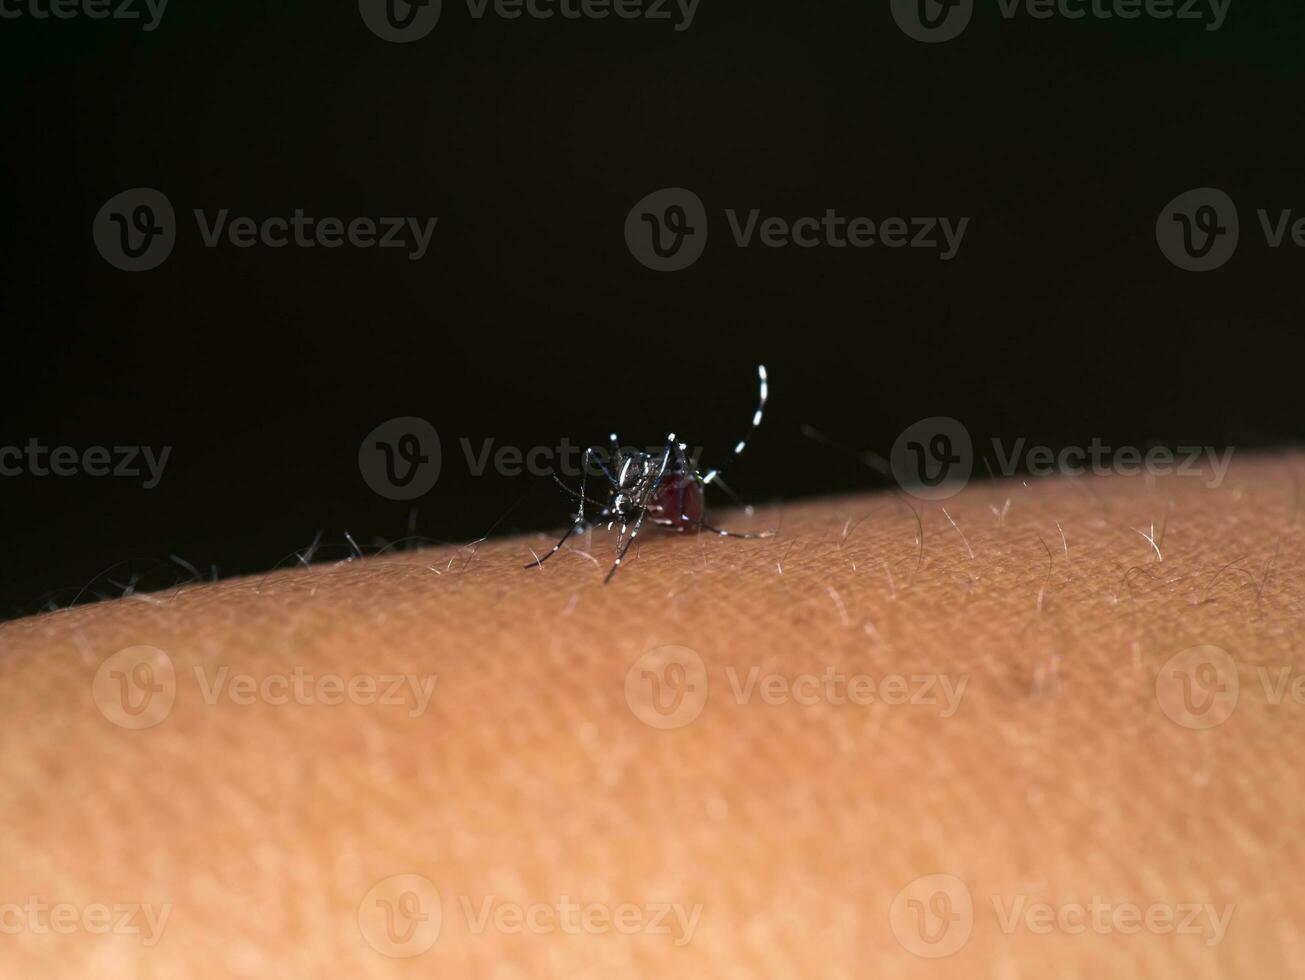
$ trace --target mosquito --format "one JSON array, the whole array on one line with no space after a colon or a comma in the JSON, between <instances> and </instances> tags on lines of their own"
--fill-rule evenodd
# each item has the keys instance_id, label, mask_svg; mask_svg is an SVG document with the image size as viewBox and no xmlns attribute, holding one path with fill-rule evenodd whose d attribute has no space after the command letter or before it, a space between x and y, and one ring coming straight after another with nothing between
<instances>
[{"instance_id":1,"label":"mosquito","mask_svg":"<svg viewBox=\"0 0 1305 980\"><path fill-rule=\"evenodd\" d=\"M610 436L613 464L620 463L618 472L614 474L602 461L600 447L591 447L585 451L579 493L562 486L578 500L578 511L573 522L552 550L523 567L535 568L554 555L574 533L605 523L608 530L619 525L615 562L603 580L610 583L645 522L681 533L693 529L733 538L752 539L773 537L776 532L739 533L716 528L705 521L705 489L714 483L733 496L719 475L741 454L761 422L768 395L768 380L765 365L758 365L759 400L748 430L721 464L702 475L687 457L687 445L670 432L663 450L652 453L620 448L615 433ZM605 479L606 502L589 499L586 488L591 459ZM598 509L591 517L584 512L587 502Z\"/></svg>"}]
</instances>

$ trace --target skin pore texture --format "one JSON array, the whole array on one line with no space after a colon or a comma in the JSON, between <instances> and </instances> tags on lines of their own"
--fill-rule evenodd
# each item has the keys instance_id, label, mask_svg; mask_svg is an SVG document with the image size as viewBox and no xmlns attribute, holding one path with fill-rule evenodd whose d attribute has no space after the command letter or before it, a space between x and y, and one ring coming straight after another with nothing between
<instances>
[{"instance_id":1,"label":"skin pore texture","mask_svg":"<svg viewBox=\"0 0 1305 980\"><path fill-rule=\"evenodd\" d=\"M0 974L17 977L426 976L1214 977L1290 975L1302 960L1305 667L1296 639L1305 622L1299 457L1237 458L1218 488L1204 475L979 482L941 503L886 493L716 515L722 527L780 532L766 541L648 533L608 587L613 537L580 535L540 570L520 567L556 539L542 534L287 571L86 606L0 625Z\"/></svg>"}]
</instances>

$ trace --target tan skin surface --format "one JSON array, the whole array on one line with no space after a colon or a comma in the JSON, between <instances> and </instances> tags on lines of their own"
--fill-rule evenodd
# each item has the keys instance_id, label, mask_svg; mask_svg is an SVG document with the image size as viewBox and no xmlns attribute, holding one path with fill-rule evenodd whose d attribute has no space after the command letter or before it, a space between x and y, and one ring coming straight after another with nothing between
<instances>
[{"instance_id":1,"label":"tan skin surface","mask_svg":"<svg viewBox=\"0 0 1305 980\"><path fill-rule=\"evenodd\" d=\"M332 976L1288 976L1302 960L1302 750L1305 746L1301 567L1305 544L1295 459L1238 460L1217 490L1198 477L976 484L944 504L913 502L923 519L892 493L716 516L721 525L780 529L773 541L649 534L609 587L602 584L613 542L603 533L532 572L520 564L552 541L541 535L285 572L84 607L0 626L0 906L0 974L31 977ZM139 934L104 934L95 907L150 903L159 930L135 913ZM1220 646L1233 660L1166 662L1187 647ZM120 650L141 645L162 650L144 674ZM27 902L67 905L59 932ZM321 676L366 677L341 694ZM392 692L386 675L413 675L419 685ZM158 721L133 731L111 719ZM428 703L413 693L436 674ZM132 683L160 687L149 703Z\"/></svg>"}]
</instances>

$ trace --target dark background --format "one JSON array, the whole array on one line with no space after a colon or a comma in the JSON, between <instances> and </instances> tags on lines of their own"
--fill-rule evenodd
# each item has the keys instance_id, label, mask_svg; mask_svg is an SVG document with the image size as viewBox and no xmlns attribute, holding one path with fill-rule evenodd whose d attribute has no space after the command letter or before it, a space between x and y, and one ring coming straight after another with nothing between
<instances>
[{"instance_id":1,"label":"dark background","mask_svg":"<svg viewBox=\"0 0 1305 980\"><path fill-rule=\"evenodd\" d=\"M457 440L528 446L600 441L615 428L628 443L655 444L670 429L711 453L732 446L753 410L756 362L769 364L773 396L765 424L730 482L755 503L884 484L800 436L805 421L845 442L886 453L902 428L927 415L955 415L980 444L994 436L1048 444L1275 446L1295 441L1301 428L1305 249L1265 247L1254 209L1305 211L1301 130L1305 18L1299 3L1235 0L1220 32L1198 22L1001 19L994 0L980 0L970 27L955 41L922 45L896 28L886 0L703 0L687 32L665 21L475 20L453 0L428 38L401 46L374 37L354 4L173 2L153 33L130 21L0 19L3 42L4 376L0 445L172 445L161 484L146 491L135 478L0 477L0 617L190 577L170 554L222 576L266 570L322 532L324 558L343 555L346 529L367 550L408 535L414 506L372 493L358 472L358 444L375 426L398 415L428 418L443 437L443 474L416 506L417 533L442 542L563 524L571 505L548 479L469 475ZM757 207L766 215L970 216L970 228L954 261L916 250L733 248L722 211ZM236 215L439 216L430 253L417 263L398 250L202 247L190 210L226 208ZM1227 267L1200 276L1175 269L1158 250L1153 228L1166 201L1200 185L1223 188L1240 206L1243 243ZM705 255L687 271L658 275L634 261L622 237L626 213L642 196L665 186L691 187L705 202L713 224ZM106 199L138 185L159 188L175 205L182 230L174 253L159 269L131 275L109 266L93 246L90 224Z\"/></svg>"}]
</instances>

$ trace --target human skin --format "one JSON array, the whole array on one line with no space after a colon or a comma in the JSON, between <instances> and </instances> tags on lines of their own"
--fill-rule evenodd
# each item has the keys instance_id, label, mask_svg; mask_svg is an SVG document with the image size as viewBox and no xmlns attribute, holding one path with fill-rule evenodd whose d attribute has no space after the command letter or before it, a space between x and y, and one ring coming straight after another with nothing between
<instances>
[{"instance_id":1,"label":"human skin","mask_svg":"<svg viewBox=\"0 0 1305 980\"><path fill-rule=\"evenodd\" d=\"M553 542L545 534L322 565L70 609L0 626L0 974L25 977L388 976L1287 976L1301 960L1304 672L1295 639L1302 626L1299 458L1238 459L1217 489L1204 477L1056 479L975 484L941 504L888 493L716 515L723 526L778 529L772 540L649 533L609 586L610 537L581 537L538 570L520 566ZM148 902L159 926L129 934L89 909ZM145 645L163 651L142 674L121 650ZM67 907L57 932L28 899ZM1233 659L1172 658L1210 644ZM388 704L389 674L415 678ZM340 692L323 677L373 678ZM124 715L120 692L146 711ZM138 682L163 686L147 703Z\"/></svg>"}]
</instances>

